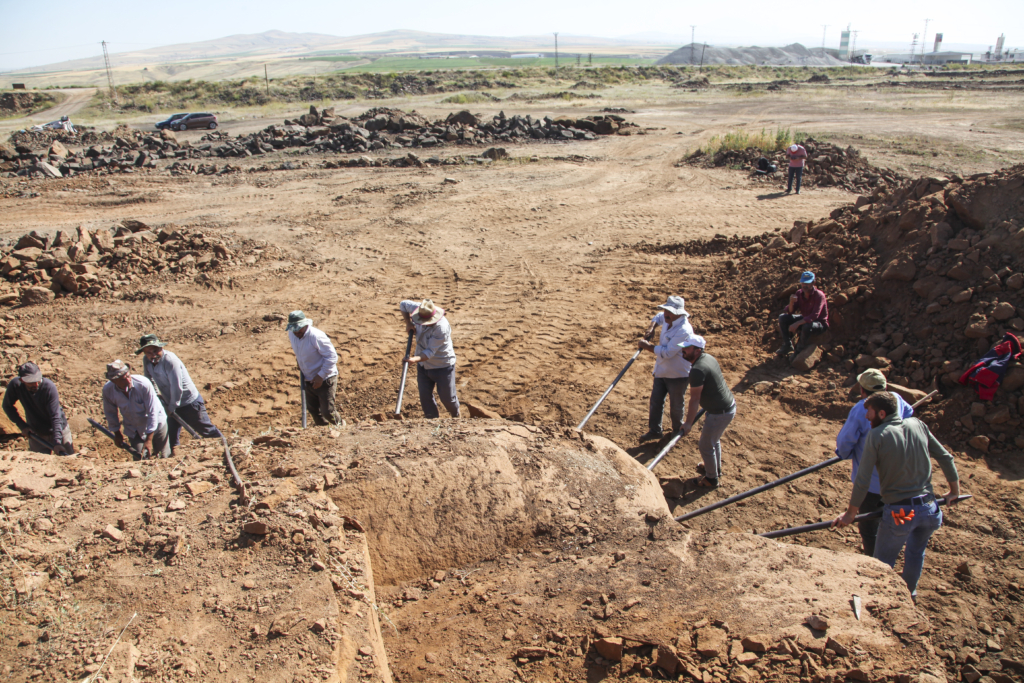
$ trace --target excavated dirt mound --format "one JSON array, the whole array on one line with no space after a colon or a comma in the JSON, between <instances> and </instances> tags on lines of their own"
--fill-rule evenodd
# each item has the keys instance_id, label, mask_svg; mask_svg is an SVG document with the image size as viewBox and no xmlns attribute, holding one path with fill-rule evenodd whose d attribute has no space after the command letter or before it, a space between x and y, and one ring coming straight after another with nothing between
<instances>
[{"instance_id":1,"label":"excavated dirt mound","mask_svg":"<svg viewBox=\"0 0 1024 683\"><path fill-rule=\"evenodd\" d=\"M801 183L811 187L838 187L853 192L870 192L877 188L898 185L907 179L895 171L874 166L863 157L857 149L851 146L844 149L833 144L809 138L800 142L808 151L808 160ZM702 150L697 150L681 162L707 167L726 167L754 172L758 167L758 162L763 157L778 167L779 178L785 181L788 164L788 159L783 151L767 153L754 147L741 150L727 150L710 155ZM762 180L766 176L751 176Z\"/></svg>"},{"instance_id":2,"label":"excavated dirt mound","mask_svg":"<svg viewBox=\"0 0 1024 683\"><path fill-rule=\"evenodd\" d=\"M795 289L801 271L812 270L817 274L816 284L828 294L831 327L811 362L850 373L843 386L852 386L854 375L867 367L881 368L894 383L920 390L941 389L944 398L930 425L940 436L978 453L999 453L1024 447L1019 427L1024 408L1024 366L1011 366L994 401L981 402L972 391L957 384L961 374L1007 333L1019 334L1024 328L1024 166L968 178L922 178L889 191L881 189L833 212L826 220L798 221L789 232L739 239L720 238L678 245L640 246L645 252L717 254L724 267L715 272L712 286L720 303L714 318L726 329L746 332L766 351L779 346L776 316ZM841 417L825 405L817 409L822 416Z\"/></svg>"},{"instance_id":3,"label":"excavated dirt mound","mask_svg":"<svg viewBox=\"0 0 1024 683\"><path fill-rule=\"evenodd\" d=\"M243 500L229 488L216 448L192 444L177 467L169 460L119 464L8 451L2 460L7 552L17 568L2 585L10 616L0 628L6 673L11 681L69 679L102 672L107 680L238 680L249 676L268 681L421 680L587 680L647 676L745 681L813 676L818 680L917 680L919 671L943 672L899 577L874 560L785 545L746 534L709 535L687 531L671 520L654 476L607 440L557 428L482 421L416 421L342 429L289 430L234 441L233 451L251 497ZM862 595L864 610L858 621L850 606L851 595ZM907 646L892 632L923 634ZM825 620L815 630L804 623L811 615Z\"/></svg>"}]
</instances>

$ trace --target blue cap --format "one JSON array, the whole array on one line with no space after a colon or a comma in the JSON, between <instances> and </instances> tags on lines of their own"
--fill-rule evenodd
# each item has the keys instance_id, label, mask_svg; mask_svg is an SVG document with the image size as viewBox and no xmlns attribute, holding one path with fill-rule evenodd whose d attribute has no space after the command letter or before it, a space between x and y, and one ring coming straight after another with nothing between
<instances>
[{"instance_id":1,"label":"blue cap","mask_svg":"<svg viewBox=\"0 0 1024 683\"><path fill-rule=\"evenodd\" d=\"M815 278L815 274L810 271L806 271L801 275L800 282L802 284L809 284L814 282Z\"/></svg>"}]
</instances>

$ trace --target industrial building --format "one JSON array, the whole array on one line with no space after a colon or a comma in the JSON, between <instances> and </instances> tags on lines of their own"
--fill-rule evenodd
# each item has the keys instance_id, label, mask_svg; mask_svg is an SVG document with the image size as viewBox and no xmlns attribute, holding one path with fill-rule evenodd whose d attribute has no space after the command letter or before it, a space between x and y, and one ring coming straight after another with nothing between
<instances>
[{"instance_id":1,"label":"industrial building","mask_svg":"<svg viewBox=\"0 0 1024 683\"><path fill-rule=\"evenodd\" d=\"M947 51L943 52L919 53L914 54L908 53L884 55L875 59L879 61L898 64L922 64L926 66L935 66L947 64L970 64L973 60L973 54L954 51Z\"/></svg>"}]
</instances>

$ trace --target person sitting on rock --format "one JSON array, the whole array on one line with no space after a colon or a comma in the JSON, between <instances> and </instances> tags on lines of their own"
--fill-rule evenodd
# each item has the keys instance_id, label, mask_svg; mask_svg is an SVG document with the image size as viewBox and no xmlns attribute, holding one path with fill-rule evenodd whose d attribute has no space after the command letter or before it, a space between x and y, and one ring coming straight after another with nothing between
<instances>
[{"instance_id":1,"label":"person sitting on rock","mask_svg":"<svg viewBox=\"0 0 1024 683\"><path fill-rule=\"evenodd\" d=\"M781 357L794 353L792 335L799 332L799 342L796 349L797 353L805 347L810 336L824 333L829 328L827 300L823 291L814 287L815 273L806 270L801 276L798 290L791 297L784 313L779 316L779 326L783 344L776 354ZM796 313L797 308L800 312Z\"/></svg>"},{"instance_id":2,"label":"person sitting on rock","mask_svg":"<svg viewBox=\"0 0 1024 683\"><path fill-rule=\"evenodd\" d=\"M417 363L417 380L420 402L426 419L435 419L439 417L439 410L433 395L435 385L438 397L451 417L460 417L460 406L456 391L456 358L451 337L451 327L442 308L435 306L432 300L427 299L419 303L412 300L402 300L399 307L408 331L416 333L416 345L415 354L404 358L403 363Z\"/></svg>"},{"instance_id":3,"label":"person sitting on rock","mask_svg":"<svg viewBox=\"0 0 1024 683\"><path fill-rule=\"evenodd\" d=\"M212 424L206 409L205 401L193 382L186 368L180 359L173 353L164 349L165 343L161 342L155 334L147 334L140 339L136 354L145 354L144 373L157 388L159 397L168 415L175 415L183 420L202 438L221 438L222 434L218 428ZM172 417L168 421L169 436L172 457L176 457L182 429L182 424Z\"/></svg>"},{"instance_id":4,"label":"person sitting on rock","mask_svg":"<svg viewBox=\"0 0 1024 683\"><path fill-rule=\"evenodd\" d=\"M55 452L35 438L31 438L33 435L53 445L56 453L62 455L69 455L73 453L72 435L54 382L43 376L41 370L35 363L27 362L19 367L18 372L19 376L9 381L3 400L3 409L8 418L17 426L28 440L30 450L39 453L48 453ZM15 408L15 404L20 402L24 413L24 419Z\"/></svg>"},{"instance_id":5,"label":"person sitting on rock","mask_svg":"<svg viewBox=\"0 0 1024 683\"><path fill-rule=\"evenodd\" d=\"M867 435L872 427L866 416L865 400L873 394L887 389L887 379L878 369L868 369L857 377L858 386L862 400L852 407L846 421L837 436L835 452L840 458L852 461L851 483L856 481ZM862 541L864 554L873 557L880 519L870 519L857 522ZM875 511L883 507L878 471L873 471L869 487L863 502L859 507L862 513ZM898 394L893 393L897 403L897 412L901 418L913 417L914 409Z\"/></svg>"}]
</instances>

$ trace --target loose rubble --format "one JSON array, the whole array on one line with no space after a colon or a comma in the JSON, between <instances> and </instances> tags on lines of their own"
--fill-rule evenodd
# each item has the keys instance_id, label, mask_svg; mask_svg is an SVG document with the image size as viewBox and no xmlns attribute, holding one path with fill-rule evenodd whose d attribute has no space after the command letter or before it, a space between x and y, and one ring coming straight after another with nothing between
<instances>
[{"instance_id":1,"label":"loose rubble","mask_svg":"<svg viewBox=\"0 0 1024 683\"><path fill-rule=\"evenodd\" d=\"M599 135L626 135L643 132L636 125L613 113L576 118L568 116L534 118L530 115L506 117L503 111L488 121L464 110L432 123L414 112L380 108L372 109L353 119L335 116L333 108L318 110L312 105L309 112L296 120L269 127L256 133L234 137L220 131L204 135L198 143L179 142L174 132L166 130L154 135L127 128L115 129L109 147L100 138L87 142L85 136L77 141L51 133L13 136L10 144L0 144L0 177L62 178L88 172L125 173L158 168L158 161L171 160L165 169L172 174L223 174L241 171L238 166L191 162L197 159L239 159L270 154L287 149L301 148L301 154L364 154L408 149L427 150L448 146L484 146L522 140L562 142L596 139ZM394 159L379 156L348 160L349 166L409 166L444 163L438 158L421 159L411 152ZM301 162L285 162L280 168L297 168ZM68 144L89 145L80 151L69 149ZM504 158L508 155L502 150L487 158ZM327 168L337 168L338 162L327 162ZM463 163L458 159L449 159L446 163ZM41 152L38 148L41 142L47 148Z\"/></svg>"},{"instance_id":2,"label":"loose rubble","mask_svg":"<svg viewBox=\"0 0 1024 683\"><path fill-rule=\"evenodd\" d=\"M91 231L83 227L71 231L59 230L53 235L32 231L7 247L0 247L0 274L9 285L0 285L0 306L44 304L64 295L94 296L121 292L139 277L163 274L193 277L228 266L254 265L263 251L250 241L244 241L232 248L198 230L170 225L155 229L137 220L127 220L111 228Z\"/></svg>"},{"instance_id":3,"label":"loose rubble","mask_svg":"<svg viewBox=\"0 0 1024 683\"><path fill-rule=\"evenodd\" d=\"M845 149L831 143L816 141L812 137L800 142L807 149L808 159L802 178L803 185L810 187L837 187L853 192L870 192L879 187L892 187L906 181L906 177L892 170L873 166L852 146ZM777 178L784 180L788 165L788 159L783 152L766 152L753 147L742 150L727 150L710 155L699 149L678 163L714 167L740 168L752 172L757 169L759 159L763 157L778 167ZM759 179L766 176L752 176Z\"/></svg>"}]
</instances>

